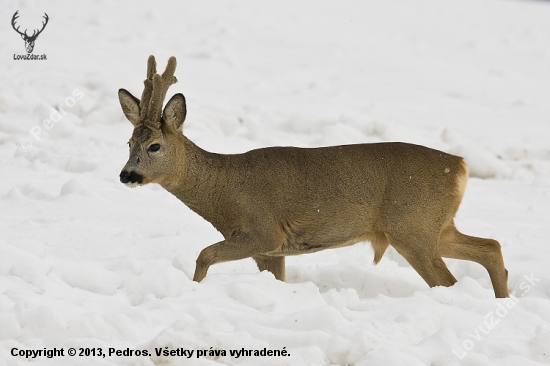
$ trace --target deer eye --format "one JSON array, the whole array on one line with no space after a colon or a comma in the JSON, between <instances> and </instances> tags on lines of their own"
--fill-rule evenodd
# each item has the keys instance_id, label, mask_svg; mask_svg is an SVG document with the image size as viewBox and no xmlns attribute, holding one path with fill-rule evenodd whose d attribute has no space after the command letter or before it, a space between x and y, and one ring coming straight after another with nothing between
<instances>
[{"instance_id":1,"label":"deer eye","mask_svg":"<svg viewBox=\"0 0 550 366\"><path fill-rule=\"evenodd\" d=\"M149 152L155 152L159 150L160 148L160 144L156 143L151 145L150 145L148 149Z\"/></svg>"}]
</instances>

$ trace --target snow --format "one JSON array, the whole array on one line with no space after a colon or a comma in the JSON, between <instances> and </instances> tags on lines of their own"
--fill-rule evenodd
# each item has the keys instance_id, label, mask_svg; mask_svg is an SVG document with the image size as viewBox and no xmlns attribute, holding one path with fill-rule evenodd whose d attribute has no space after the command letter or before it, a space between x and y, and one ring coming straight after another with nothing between
<instances>
[{"instance_id":1,"label":"snow","mask_svg":"<svg viewBox=\"0 0 550 366\"><path fill-rule=\"evenodd\" d=\"M80 2L7 0L0 28L0 276L0 364L23 365L26 357L12 355L13 350L64 349L65 356L32 358L32 365L180 365L260 365L529 365L550 364L550 237L548 229L550 207L550 2L521 0L315 1L97 2L86 8ZM189 110L183 133L204 149L230 154L264 146L289 145L309 147L363 142L402 141L421 144L466 157L471 176L456 222L463 233L500 240L509 276L509 287L516 298L496 300L486 270L473 262L445 260L459 282L450 288L429 288L404 259L391 249L377 266L372 265L373 251L367 244L287 258L287 283L282 283L267 272L260 273L251 259L214 265L200 284L191 281L198 252L222 238L213 228L158 185L127 189L117 178L127 158L132 125L122 115L116 92L122 87L140 96L148 56L154 53L161 69L170 55L178 57L177 80L168 93L184 92ZM20 25L32 29L46 11L51 20L36 42L34 54L47 54L47 61L14 61L12 54L25 54L24 43L7 20L18 9ZM67 356L69 347L120 351L118 356ZM229 356L229 350L265 350L286 350L289 356ZM195 351L192 357L155 355L155 349ZM209 350L226 350L227 356L209 356ZM135 356L136 350L148 350L150 356Z\"/></svg>"}]
</instances>

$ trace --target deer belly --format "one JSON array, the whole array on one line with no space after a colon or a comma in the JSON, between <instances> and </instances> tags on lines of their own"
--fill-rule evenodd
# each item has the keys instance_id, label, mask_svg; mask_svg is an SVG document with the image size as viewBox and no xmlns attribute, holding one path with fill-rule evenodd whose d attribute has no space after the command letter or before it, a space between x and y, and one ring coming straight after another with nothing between
<instances>
[{"instance_id":1,"label":"deer belly","mask_svg":"<svg viewBox=\"0 0 550 366\"><path fill-rule=\"evenodd\" d=\"M295 221L288 221L281 224L282 242L278 249L270 254L273 255L295 255L315 252L326 249L335 248L351 245L365 240L368 236L366 225L361 225L363 228L357 228L349 223L346 226L336 222L327 223L321 222L313 222L307 223Z\"/></svg>"}]
</instances>

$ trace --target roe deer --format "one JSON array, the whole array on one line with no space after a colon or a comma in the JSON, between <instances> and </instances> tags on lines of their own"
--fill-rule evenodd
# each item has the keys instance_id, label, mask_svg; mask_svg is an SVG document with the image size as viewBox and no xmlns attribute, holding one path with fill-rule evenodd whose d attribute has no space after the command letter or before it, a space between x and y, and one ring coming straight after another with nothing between
<instances>
[{"instance_id":1,"label":"roe deer","mask_svg":"<svg viewBox=\"0 0 550 366\"><path fill-rule=\"evenodd\" d=\"M123 89L119 89L119 99L125 116L135 126L129 144L130 156L120 175L120 181L130 186L158 183L216 228L225 239L202 250L197 260L193 281L201 282L212 264L252 257L260 270L269 270L279 280L285 280L285 256L308 253L370 241L374 250L374 263L378 263L390 243L430 286L452 286L456 281L441 257L474 261L483 265L489 273L496 297L508 297L507 276L499 243L494 240L468 236L455 229L454 217L462 198L468 175L467 168L462 158L422 146L397 142L349 145L317 148L269 147L232 155L216 154L201 149L182 134L182 126L186 116L186 106L183 94L175 94L161 111L168 87L177 81L175 77L176 59L171 57L162 76L156 73L155 57L150 56L141 101Z\"/></svg>"}]
</instances>

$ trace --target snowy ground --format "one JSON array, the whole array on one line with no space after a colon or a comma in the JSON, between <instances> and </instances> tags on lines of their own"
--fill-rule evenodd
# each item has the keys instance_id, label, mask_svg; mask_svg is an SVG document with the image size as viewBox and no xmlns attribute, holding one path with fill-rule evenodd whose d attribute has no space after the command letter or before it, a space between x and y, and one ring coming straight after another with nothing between
<instances>
[{"instance_id":1,"label":"snowy ground","mask_svg":"<svg viewBox=\"0 0 550 366\"><path fill-rule=\"evenodd\" d=\"M0 365L26 365L25 357L11 355L14 350L64 349L65 357L32 359L32 365L131 365L228 364L251 365L534 365L550 363L550 102L550 2L487 0L349 1L235 1L95 2L93 8L81 2L48 1L36 2L4 0L0 36ZM450 288L429 288L398 254L389 250L379 265L372 266L373 252L368 244L287 258L288 283L277 282L270 273L259 273L251 259L213 266L202 284L191 282L196 257L202 248L221 239L219 232L158 186L129 189L118 182L118 174L125 163L132 126L121 113L116 93L121 86L140 96L148 54L155 54L162 69L169 55L178 57L177 83L168 93L184 92L189 110L183 133L205 149L228 154L271 145L315 146L396 140L422 144L466 157L472 173L456 222L462 232L500 240L515 300L496 300L486 271L475 263L447 260L459 283ZM46 10L51 20L36 42L34 54L47 54L47 61L15 61L13 54L25 54L24 44L8 22L18 9L20 27L37 28ZM85 349L147 350L152 356L69 357L68 348ZM229 350L287 350L288 356L235 358ZM155 356L155 348L193 350L193 357ZM210 349L227 352L226 356L209 356ZM197 359L197 350L208 351Z\"/></svg>"}]
</instances>

